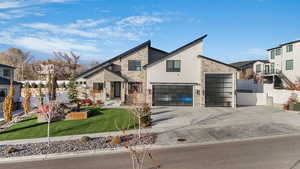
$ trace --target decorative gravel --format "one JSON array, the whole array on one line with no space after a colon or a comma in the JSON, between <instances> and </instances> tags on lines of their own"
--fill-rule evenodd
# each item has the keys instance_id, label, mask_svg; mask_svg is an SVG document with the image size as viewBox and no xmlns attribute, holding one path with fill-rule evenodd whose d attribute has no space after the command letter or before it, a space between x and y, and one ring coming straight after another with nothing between
<instances>
[{"instance_id":1,"label":"decorative gravel","mask_svg":"<svg viewBox=\"0 0 300 169\"><path fill-rule=\"evenodd\" d=\"M55 141L51 142L50 147L48 147L48 143L45 142L41 143L22 144L16 145L0 145L0 158L11 157L25 156L36 155L49 154L58 153L73 152L91 150L105 149L121 147L129 146L153 144L155 141L155 134L143 134L139 142L138 135L132 134L127 137L121 137L121 143L117 145L110 144L113 137L109 136L110 137L101 137L93 138L85 143L79 141L81 140ZM11 153L6 153L7 148L12 148L16 150L15 152Z\"/></svg>"}]
</instances>

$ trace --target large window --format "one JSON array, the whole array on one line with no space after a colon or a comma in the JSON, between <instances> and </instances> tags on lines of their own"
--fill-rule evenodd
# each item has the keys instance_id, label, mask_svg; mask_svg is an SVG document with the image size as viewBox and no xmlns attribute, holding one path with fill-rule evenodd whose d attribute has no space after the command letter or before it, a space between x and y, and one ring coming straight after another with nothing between
<instances>
[{"instance_id":1,"label":"large window","mask_svg":"<svg viewBox=\"0 0 300 169\"><path fill-rule=\"evenodd\" d=\"M104 85L104 83L93 83L93 89L95 92L99 92L103 91Z\"/></svg>"},{"instance_id":2,"label":"large window","mask_svg":"<svg viewBox=\"0 0 300 169\"><path fill-rule=\"evenodd\" d=\"M281 55L281 48L277 48L276 51L276 55Z\"/></svg>"},{"instance_id":3,"label":"large window","mask_svg":"<svg viewBox=\"0 0 300 169\"><path fill-rule=\"evenodd\" d=\"M293 70L293 60L286 60L286 70Z\"/></svg>"},{"instance_id":4,"label":"large window","mask_svg":"<svg viewBox=\"0 0 300 169\"><path fill-rule=\"evenodd\" d=\"M261 64L257 64L256 67L256 73L260 73L262 71L261 68L262 67Z\"/></svg>"},{"instance_id":5,"label":"large window","mask_svg":"<svg viewBox=\"0 0 300 169\"><path fill-rule=\"evenodd\" d=\"M3 76L7 77L11 77L11 70L9 69L3 69Z\"/></svg>"},{"instance_id":6,"label":"large window","mask_svg":"<svg viewBox=\"0 0 300 169\"><path fill-rule=\"evenodd\" d=\"M141 61L139 60L128 60L128 70L131 71L141 71Z\"/></svg>"},{"instance_id":7,"label":"large window","mask_svg":"<svg viewBox=\"0 0 300 169\"><path fill-rule=\"evenodd\" d=\"M292 52L293 50L293 44L290 44L286 46L286 52Z\"/></svg>"},{"instance_id":8,"label":"large window","mask_svg":"<svg viewBox=\"0 0 300 169\"><path fill-rule=\"evenodd\" d=\"M129 94L136 93L142 93L142 83L140 82L129 82L128 85L128 92Z\"/></svg>"},{"instance_id":9,"label":"large window","mask_svg":"<svg viewBox=\"0 0 300 169\"><path fill-rule=\"evenodd\" d=\"M275 57L275 50L271 50L271 59L274 59Z\"/></svg>"},{"instance_id":10,"label":"large window","mask_svg":"<svg viewBox=\"0 0 300 169\"><path fill-rule=\"evenodd\" d=\"M180 72L181 70L181 61L179 60L167 60L166 63L166 71L169 72Z\"/></svg>"}]
</instances>

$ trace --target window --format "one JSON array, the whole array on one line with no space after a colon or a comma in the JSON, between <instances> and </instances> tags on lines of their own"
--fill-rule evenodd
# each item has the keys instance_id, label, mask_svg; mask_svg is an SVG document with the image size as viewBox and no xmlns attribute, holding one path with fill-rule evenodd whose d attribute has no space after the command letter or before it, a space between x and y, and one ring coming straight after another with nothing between
<instances>
[{"instance_id":1,"label":"window","mask_svg":"<svg viewBox=\"0 0 300 169\"><path fill-rule=\"evenodd\" d=\"M140 82L129 82L128 85L128 92L129 94L136 93L142 93L142 83Z\"/></svg>"},{"instance_id":2,"label":"window","mask_svg":"<svg viewBox=\"0 0 300 169\"><path fill-rule=\"evenodd\" d=\"M11 77L11 70L9 69L3 69L3 76L7 77Z\"/></svg>"},{"instance_id":3,"label":"window","mask_svg":"<svg viewBox=\"0 0 300 169\"><path fill-rule=\"evenodd\" d=\"M0 102L3 102L7 94L7 89L5 88L0 88Z\"/></svg>"},{"instance_id":4,"label":"window","mask_svg":"<svg viewBox=\"0 0 300 169\"><path fill-rule=\"evenodd\" d=\"M180 72L181 70L181 61L179 60L167 60L166 63L166 71L169 72Z\"/></svg>"},{"instance_id":5,"label":"window","mask_svg":"<svg viewBox=\"0 0 300 169\"><path fill-rule=\"evenodd\" d=\"M275 57L275 50L271 50L271 59L274 59Z\"/></svg>"},{"instance_id":6,"label":"window","mask_svg":"<svg viewBox=\"0 0 300 169\"><path fill-rule=\"evenodd\" d=\"M277 48L276 51L276 56L279 55L281 55L281 48Z\"/></svg>"},{"instance_id":7,"label":"window","mask_svg":"<svg viewBox=\"0 0 300 169\"><path fill-rule=\"evenodd\" d=\"M293 70L293 60L286 60L286 70Z\"/></svg>"},{"instance_id":8,"label":"window","mask_svg":"<svg viewBox=\"0 0 300 169\"><path fill-rule=\"evenodd\" d=\"M262 71L261 68L261 64L257 64L256 67L256 72L259 73Z\"/></svg>"},{"instance_id":9,"label":"window","mask_svg":"<svg viewBox=\"0 0 300 169\"><path fill-rule=\"evenodd\" d=\"M131 71L141 71L141 61L139 60L128 60L128 70Z\"/></svg>"},{"instance_id":10,"label":"window","mask_svg":"<svg viewBox=\"0 0 300 169\"><path fill-rule=\"evenodd\" d=\"M293 50L293 44L290 44L286 46L286 52L292 52Z\"/></svg>"},{"instance_id":11,"label":"window","mask_svg":"<svg viewBox=\"0 0 300 169\"><path fill-rule=\"evenodd\" d=\"M102 83L93 83L93 90L97 92L101 92L103 90L104 86L104 84Z\"/></svg>"},{"instance_id":12,"label":"window","mask_svg":"<svg viewBox=\"0 0 300 169\"><path fill-rule=\"evenodd\" d=\"M273 63L271 63L271 73L275 73L275 64Z\"/></svg>"}]
</instances>

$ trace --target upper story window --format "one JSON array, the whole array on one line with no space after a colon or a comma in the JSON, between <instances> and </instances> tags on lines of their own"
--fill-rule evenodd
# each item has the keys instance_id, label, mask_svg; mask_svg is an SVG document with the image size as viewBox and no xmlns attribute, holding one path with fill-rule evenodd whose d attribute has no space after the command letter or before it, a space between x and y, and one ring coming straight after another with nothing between
<instances>
[{"instance_id":1,"label":"upper story window","mask_svg":"<svg viewBox=\"0 0 300 169\"><path fill-rule=\"evenodd\" d=\"M271 72L274 73L275 69L275 64L273 63L271 63Z\"/></svg>"},{"instance_id":2,"label":"upper story window","mask_svg":"<svg viewBox=\"0 0 300 169\"><path fill-rule=\"evenodd\" d=\"M9 69L3 69L3 76L8 77L10 78L12 74L11 75L11 70Z\"/></svg>"},{"instance_id":3,"label":"upper story window","mask_svg":"<svg viewBox=\"0 0 300 169\"><path fill-rule=\"evenodd\" d=\"M256 67L256 72L259 73L262 71L261 68L261 64L257 64Z\"/></svg>"},{"instance_id":4,"label":"upper story window","mask_svg":"<svg viewBox=\"0 0 300 169\"><path fill-rule=\"evenodd\" d=\"M128 70L131 71L141 71L141 61L139 60L128 60Z\"/></svg>"},{"instance_id":5,"label":"upper story window","mask_svg":"<svg viewBox=\"0 0 300 169\"><path fill-rule=\"evenodd\" d=\"M271 50L271 59L274 59L275 57L275 50Z\"/></svg>"},{"instance_id":6,"label":"upper story window","mask_svg":"<svg viewBox=\"0 0 300 169\"><path fill-rule=\"evenodd\" d=\"M179 60L167 60L166 63L166 71L169 72L180 72L181 70L181 61Z\"/></svg>"},{"instance_id":7,"label":"upper story window","mask_svg":"<svg viewBox=\"0 0 300 169\"><path fill-rule=\"evenodd\" d=\"M286 52L292 52L293 50L293 44L290 44L286 46Z\"/></svg>"},{"instance_id":8,"label":"upper story window","mask_svg":"<svg viewBox=\"0 0 300 169\"><path fill-rule=\"evenodd\" d=\"M295 61L291 60L286 60L286 70L293 70L293 62Z\"/></svg>"},{"instance_id":9,"label":"upper story window","mask_svg":"<svg viewBox=\"0 0 300 169\"><path fill-rule=\"evenodd\" d=\"M276 51L276 55L281 55L281 48L277 48Z\"/></svg>"}]
</instances>

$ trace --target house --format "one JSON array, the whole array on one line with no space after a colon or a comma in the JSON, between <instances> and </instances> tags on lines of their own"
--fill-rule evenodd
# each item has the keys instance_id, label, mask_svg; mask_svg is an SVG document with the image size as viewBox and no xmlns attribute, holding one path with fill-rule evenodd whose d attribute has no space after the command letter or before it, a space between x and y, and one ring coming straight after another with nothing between
<instances>
[{"instance_id":1,"label":"house","mask_svg":"<svg viewBox=\"0 0 300 169\"><path fill-rule=\"evenodd\" d=\"M11 80L14 76L14 72L15 68L14 67L2 64L0 64L0 106L0 112L2 111L1 106L2 108L2 103L7 95L8 93ZM14 90L14 101L15 103L18 102L21 94L21 88L22 84L18 82L14 81L13 80Z\"/></svg>"},{"instance_id":2,"label":"house","mask_svg":"<svg viewBox=\"0 0 300 169\"><path fill-rule=\"evenodd\" d=\"M253 79L255 74L257 73L261 73L265 71L265 70L268 71L270 70L269 66L265 67L266 64L267 66L268 60L250 60L248 61L243 61L232 63L231 64L231 65L240 69L239 75L239 79Z\"/></svg>"},{"instance_id":3,"label":"house","mask_svg":"<svg viewBox=\"0 0 300 169\"><path fill-rule=\"evenodd\" d=\"M99 65L80 74L77 78L77 83L85 87L81 90L84 91L95 100L107 101L108 100L118 100L122 103L130 104L134 102L139 103L145 103L146 99L146 70L142 67L148 64L154 62L167 54L167 52L151 47L151 41L147 41Z\"/></svg>"},{"instance_id":4,"label":"house","mask_svg":"<svg viewBox=\"0 0 300 169\"><path fill-rule=\"evenodd\" d=\"M296 40L298 41L294 41L286 43L281 44L276 47L268 49L267 49L269 57L270 66L271 72L272 73L276 75L282 76L282 78L285 83L290 83L287 81L289 81L295 84L295 83L299 83L300 73L300 59L299 54L300 56L300 40Z\"/></svg>"},{"instance_id":5,"label":"house","mask_svg":"<svg viewBox=\"0 0 300 169\"><path fill-rule=\"evenodd\" d=\"M148 103L154 106L235 106L236 99L235 96L235 86L238 68L204 56L203 53L203 40L208 36L205 35L169 53L152 47L150 40L121 54L79 75L77 79L78 83L86 84L87 88L93 91L93 97L106 101L107 100L119 98L122 103Z\"/></svg>"}]
</instances>

